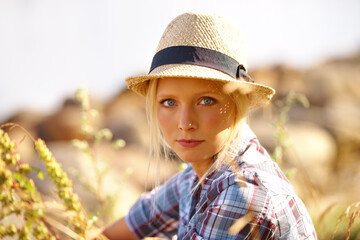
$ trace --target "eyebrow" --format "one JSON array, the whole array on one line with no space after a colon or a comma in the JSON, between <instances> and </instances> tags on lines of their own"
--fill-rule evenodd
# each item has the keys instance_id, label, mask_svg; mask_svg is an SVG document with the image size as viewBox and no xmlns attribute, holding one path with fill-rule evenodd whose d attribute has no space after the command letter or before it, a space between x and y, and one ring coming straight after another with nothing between
<instances>
[{"instance_id":1,"label":"eyebrow","mask_svg":"<svg viewBox=\"0 0 360 240\"><path fill-rule=\"evenodd\" d=\"M172 94L162 94L160 95L156 95L156 99L173 98L174 98L176 97Z\"/></svg>"}]
</instances>

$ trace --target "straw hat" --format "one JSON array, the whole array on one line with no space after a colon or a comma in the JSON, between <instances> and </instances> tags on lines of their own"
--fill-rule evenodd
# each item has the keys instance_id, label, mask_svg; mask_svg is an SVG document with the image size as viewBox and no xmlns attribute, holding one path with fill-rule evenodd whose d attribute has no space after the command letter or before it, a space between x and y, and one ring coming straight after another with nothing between
<instances>
[{"instance_id":1,"label":"straw hat","mask_svg":"<svg viewBox=\"0 0 360 240\"><path fill-rule=\"evenodd\" d=\"M160 40L149 74L127 78L126 81L130 89L139 94L145 96L147 91L149 80L170 77L202 78L210 80L221 81L229 83L225 85L225 90L229 92L237 90L244 94L248 94L250 101L250 107L254 107L262 105L268 102L275 93L274 89L270 87L255 83L246 72L246 59L245 44L241 33L239 29L227 19L221 16L189 13L185 13L177 17L169 24Z\"/></svg>"}]
</instances>

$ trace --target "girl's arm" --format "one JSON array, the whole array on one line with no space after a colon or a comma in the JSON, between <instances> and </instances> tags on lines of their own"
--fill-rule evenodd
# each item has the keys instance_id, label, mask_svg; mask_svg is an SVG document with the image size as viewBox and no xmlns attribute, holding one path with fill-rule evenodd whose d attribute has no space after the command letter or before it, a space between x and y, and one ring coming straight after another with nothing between
<instances>
[{"instance_id":1,"label":"girl's arm","mask_svg":"<svg viewBox=\"0 0 360 240\"><path fill-rule=\"evenodd\" d=\"M131 240L133 239L137 239L131 231L128 226L125 220L125 218L121 218L113 223L114 224L109 225L103 232L104 235L111 240L123 240L121 239L127 240L127 239Z\"/></svg>"}]
</instances>

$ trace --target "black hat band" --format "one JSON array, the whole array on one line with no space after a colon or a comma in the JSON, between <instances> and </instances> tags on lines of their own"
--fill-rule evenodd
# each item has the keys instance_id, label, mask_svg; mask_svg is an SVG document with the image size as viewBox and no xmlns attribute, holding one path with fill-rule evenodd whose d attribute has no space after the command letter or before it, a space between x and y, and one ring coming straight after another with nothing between
<instances>
[{"instance_id":1,"label":"black hat band","mask_svg":"<svg viewBox=\"0 0 360 240\"><path fill-rule=\"evenodd\" d=\"M170 64L188 64L202 66L212 68L228 74L229 75L237 79L244 76L251 82L253 81L246 72L246 70L244 66L240 64L236 60L229 56L220 52L206 48L190 46L173 46L161 50L154 56L151 67L149 73L158 66Z\"/></svg>"}]
</instances>

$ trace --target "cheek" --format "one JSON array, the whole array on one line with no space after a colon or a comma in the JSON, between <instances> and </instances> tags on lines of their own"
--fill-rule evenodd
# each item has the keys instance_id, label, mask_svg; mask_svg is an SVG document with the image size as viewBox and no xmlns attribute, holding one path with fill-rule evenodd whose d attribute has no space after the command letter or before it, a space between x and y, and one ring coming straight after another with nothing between
<instances>
[{"instance_id":1,"label":"cheek","mask_svg":"<svg viewBox=\"0 0 360 240\"><path fill-rule=\"evenodd\" d=\"M235 113L234 109L228 109L227 112L221 111L214 112L213 114L209 114L206 118L204 118L204 126L207 132L208 136L212 139L211 141L215 150L218 151L222 148L230 136L231 132L231 129L233 126L235 118Z\"/></svg>"},{"instance_id":2,"label":"cheek","mask_svg":"<svg viewBox=\"0 0 360 240\"><path fill-rule=\"evenodd\" d=\"M170 133L173 128L173 126L172 126L175 121L171 118L174 118L174 114L169 114L169 113L164 111L158 110L157 112L157 116L160 128L166 140L167 137Z\"/></svg>"},{"instance_id":3,"label":"cheek","mask_svg":"<svg viewBox=\"0 0 360 240\"><path fill-rule=\"evenodd\" d=\"M216 132L220 132L228 128L231 128L233 124L235 118L234 109L227 109L221 108L207 114L203 119L207 129L213 129L215 133Z\"/></svg>"}]
</instances>

